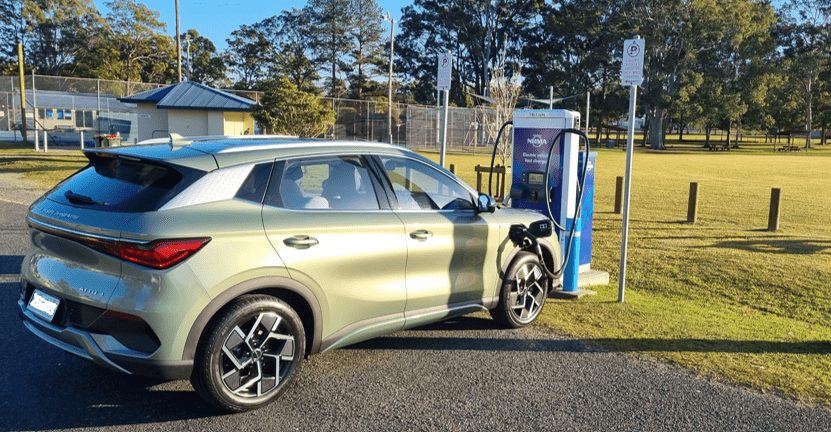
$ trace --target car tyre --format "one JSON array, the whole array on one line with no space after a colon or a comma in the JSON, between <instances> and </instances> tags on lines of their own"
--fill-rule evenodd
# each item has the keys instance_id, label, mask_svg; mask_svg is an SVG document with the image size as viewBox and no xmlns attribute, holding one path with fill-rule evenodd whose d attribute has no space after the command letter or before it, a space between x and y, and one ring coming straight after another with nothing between
<instances>
[{"instance_id":1,"label":"car tyre","mask_svg":"<svg viewBox=\"0 0 831 432\"><path fill-rule=\"evenodd\" d=\"M543 307L548 293L549 285L548 277L541 264L537 255L526 251L518 253L509 266L502 284L497 306L489 312L497 323L506 328L520 328L532 323L537 318Z\"/></svg>"},{"instance_id":2,"label":"car tyre","mask_svg":"<svg viewBox=\"0 0 831 432\"><path fill-rule=\"evenodd\" d=\"M299 316L288 304L274 297L263 295L246 295L231 303L212 323L203 336L196 352L191 382L197 393L211 404L224 410L238 412L259 408L276 400L299 374L305 351L305 332Z\"/></svg>"}]
</instances>

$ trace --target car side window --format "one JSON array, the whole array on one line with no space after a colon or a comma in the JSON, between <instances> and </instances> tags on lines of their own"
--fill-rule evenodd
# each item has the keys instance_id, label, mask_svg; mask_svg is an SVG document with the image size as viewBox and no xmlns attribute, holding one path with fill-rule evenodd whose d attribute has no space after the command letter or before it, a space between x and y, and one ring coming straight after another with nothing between
<instances>
[{"instance_id":1,"label":"car side window","mask_svg":"<svg viewBox=\"0 0 831 432\"><path fill-rule=\"evenodd\" d=\"M379 209L379 203L364 159L359 156L330 156L289 159L276 164L265 200L265 204L288 209L299 209L374 210Z\"/></svg>"},{"instance_id":2,"label":"car side window","mask_svg":"<svg viewBox=\"0 0 831 432\"><path fill-rule=\"evenodd\" d=\"M402 158L381 156L381 160L392 185L401 210L470 210L476 208L472 199L471 193L463 186L434 168L414 160Z\"/></svg>"},{"instance_id":3,"label":"car side window","mask_svg":"<svg viewBox=\"0 0 831 432\"><path fill-rule=\"evenodd\" d=\"M255 165L248 176L239 189L235 197L241 199L257 203L262 204L263 200L272 170L273 162L259 164Z\"/></svg>"}]
</instances>

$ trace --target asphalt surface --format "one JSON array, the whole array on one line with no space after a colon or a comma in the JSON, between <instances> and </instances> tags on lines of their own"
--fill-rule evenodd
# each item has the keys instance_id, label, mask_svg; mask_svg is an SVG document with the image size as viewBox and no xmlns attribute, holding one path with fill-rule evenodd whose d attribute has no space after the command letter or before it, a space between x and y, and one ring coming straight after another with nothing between
<instances>
[{"instance_id":1,"label":"asphalt surface","mask_svg":"<svg viewBox=\"0 0 831 432\"><path fill-rule=\"evenodd\" d=\"M564 337L539 327L510 331L498 329L485 314L472 315L411 331L406 331L309 358L299 378L278 402L255 412L230 415L209 409L185 381L165 382L111 372L59 350L33 336L20 323L17 310L19 270L27 245L24 205L11 203L0 187L0 323L3 360L0 375L0 431L72 429L142 431L150 430L323 431L738 431L831 431L831 409L825 406L811 407L774 394L767 394L704 377L666 363L604 351L582 341Z\"/></svg>"}]
</instances>

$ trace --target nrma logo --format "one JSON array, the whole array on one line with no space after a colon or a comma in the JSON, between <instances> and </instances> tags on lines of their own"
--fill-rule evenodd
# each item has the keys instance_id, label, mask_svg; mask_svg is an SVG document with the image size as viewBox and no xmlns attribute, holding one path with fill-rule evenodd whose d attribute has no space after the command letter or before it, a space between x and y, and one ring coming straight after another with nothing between
<instances>
[{"instance_id":1,"label":"nrma logo","mask_svg":"<svg viewBox=\"0 0 831 432\"><path fill-rule=\"evenodd\" d=\"M548 144L547 140L543 138L540 134L536 134L527 140L528 144L531 144L533 147L538 148L543 145L547 145Z\"/></svg>"}]
</instances>

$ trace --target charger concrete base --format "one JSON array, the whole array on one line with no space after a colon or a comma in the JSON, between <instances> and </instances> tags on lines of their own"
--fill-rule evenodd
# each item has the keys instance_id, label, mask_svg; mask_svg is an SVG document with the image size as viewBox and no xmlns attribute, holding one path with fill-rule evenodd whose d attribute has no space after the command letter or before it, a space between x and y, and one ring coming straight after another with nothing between
<instances>
[{"instance_id":1,"label":"charger concrete base","mask_svg":"<svg viewBox=\"0 0 831 432\"><path fill-rule=\"evenodd\" d=\"M578 289L575 291L564 291L560 288L554 290L549 294L549 298L570 299L579 298L588 295L597 295L595 291L584 289L586 287L606 285L609 283L610 278L608 272L598 270L590 269L580 272L578 275Z\"/></svg>"}]
</instances>

